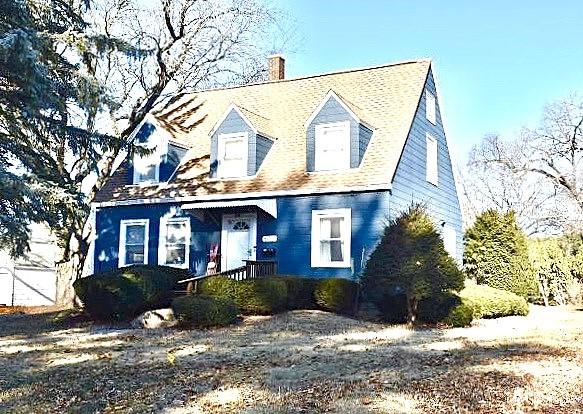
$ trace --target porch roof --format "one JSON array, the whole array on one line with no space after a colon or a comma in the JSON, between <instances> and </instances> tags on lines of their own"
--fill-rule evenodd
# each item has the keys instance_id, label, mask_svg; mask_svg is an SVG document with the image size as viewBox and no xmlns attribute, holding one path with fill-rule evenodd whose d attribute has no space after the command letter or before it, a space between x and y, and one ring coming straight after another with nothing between
<instances>
[{"instance_id":1,"label":"porch roof","mask_svg":"<svg viewBox=\"0 0 583 414\"><path fill-rule=\"evenodd\" d=\"M199 209L226 208L232 207L255 206L261 209L274 218L277 218L277 202L275 198L265 198L263 199L235 200L202 202L182 204L181 208L186 210Z\"/></svg>"}]
</instances>

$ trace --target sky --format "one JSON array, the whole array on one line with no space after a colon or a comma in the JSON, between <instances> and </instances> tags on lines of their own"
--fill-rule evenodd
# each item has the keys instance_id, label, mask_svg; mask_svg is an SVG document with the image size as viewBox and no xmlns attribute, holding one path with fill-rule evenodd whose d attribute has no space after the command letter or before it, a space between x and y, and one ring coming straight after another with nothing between
<instances>
[{"instance_id":1,"label":"sky","mask_svg":"<svg viewBox=\"0 0 583 414\"><path fill-rule=\"evenodd\" d=\"M522 126L536 127L546 104L574 93L583 94L583 2L579 0L565 1L522 0L510 1L490 0L486 2L444 0L440 1L376 0L349 1L339 0L275 0L276 4L295 21L296 33L286 52L286 78L421 58L432 58L436 72L441 112L445 112L447 133L451 148L458 162L464 163L471 148L487 134L496 133L508 139L516 135Z\"/></svg>"}]
</instances>

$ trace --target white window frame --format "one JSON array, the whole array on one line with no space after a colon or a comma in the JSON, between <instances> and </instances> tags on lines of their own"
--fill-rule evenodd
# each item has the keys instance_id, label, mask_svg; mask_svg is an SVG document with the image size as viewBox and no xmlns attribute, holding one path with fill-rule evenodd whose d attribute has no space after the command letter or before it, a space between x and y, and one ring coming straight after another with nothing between
<instances>
[{"instance_id":1,"label":"white window frame","mask_svg":"<svg viewBox=\"0 0 583 414\"><path fill-rule=\"evenodd\" d=\"M439 167L438 160L438 142L431 134L427 133L426 136L426 180L430 183L436 186L438 185L438 171Z\"/></svg>"},{"instance_id":2,"label":"white window frame","mask_svg":"<svg viewBox=\"0 0 583 414\"><path fill-rule=\"evenodd\" d=\"M125 219L120 221L119 245L118 254L118 267L123 267L141 263L133 263L129 264L125 263L126 255L126 228L130 225L143 225L145 234L144 237L144 261L140 264L148 265L148 258L149 230L149 219Z\"/></svg>"},{"instance_id":3,"label":"white window frame","mask_svg":"<svg viewBox=\"0 0 583 414\"><path fill-rule=\"evenodd\" d=\"M428 90L426 90L425 99L426 119L434 125L436 125L436 99L435 95Z\"/></svg>"},{"instance_id":4,"label":"white window frame","mask_svg":"<svg viewBox=\"0 0 583 414\"><path fill-rule=\"evenodd\" d=\"M457 234L456 229L446 224L442 225L442 238L444 245L446 251L452 258L457 259Z\"/></svg>"},{"instance_id":5,"label":"white window frame","mask_svg":"<svg viewBox=\"0 0 583 414\"><path fill-rule=\"evenodd\" d=\"M345 170L350 169L351 152L350 127L350 121L339 121L341 122L324 123L316 124L314 132L314 171L324 171ZM341 128L342 134L343 134L342 138L345 142L344 143L346 150L346 159L338 160L338 166L335 168L319 168L319 164L318 160L323 156L320 155L321 145L318 144L319 138L326 129L332 129L334 128Z\"/></svg>"},{"instance_id":6,"label":"white window frame","mask_svg":"<svg viewBox=\"0 0 583 414\"><path fill-rule=\"evenodd\" d=\"M158 254L158 264L172 267L188 269L189 267L191 232L191 225L189 217L170 217L172 218L161 217L160 220ZM185 258L183 264L166 264L167 252L167 224L186 223L185 248Z\"/></svg>"},{"instance_id":7,"label":"white window frame","mask_svg":"<svg viewBox=\"0 0 583 414\"><path fill-rule=\"evenodd\" d=\"M140 174L135 167L137 163L141 161L142 157L138 154L134 154L133 173L133 185L143 185L154 184L159 183L160 167L160 161L154 164L155 166L155 175L154 179L141 181L139 179ZM151 154L147 157L153 156L151 157L158 155L157 149Z\"/></svg>"},{"instance_id":8,"label":"white window frame","mask_svg":"<svg viewBox=\"0 0 583 414\"><path fill-rule=\"evenodd\" d=\"M351 212L351 208L343 208L339 209L312 210L311 241L311 267L346 268L351 268L351 243L352 235ZM343 262L324 261L321 257L320 218L344 218L341 234L343 237Z\"/></svg>"},{"instance_id":9,"label":"white window frame","mask_svg":"<svg viewBox=\"0 0 583 414\"><path fill-rule=\"evenodd\" d=\"M229 178L246 177L248 174L248 163L249 141L247 132L240 132L236 133L221 134L218 136L217 155L217 178ZM238 175L226 174L223 168L223 163L226 143L230 141L237 141L242 139L242 147L244 152L242 155L243 170Z\"/></svg>"}]
</instances>

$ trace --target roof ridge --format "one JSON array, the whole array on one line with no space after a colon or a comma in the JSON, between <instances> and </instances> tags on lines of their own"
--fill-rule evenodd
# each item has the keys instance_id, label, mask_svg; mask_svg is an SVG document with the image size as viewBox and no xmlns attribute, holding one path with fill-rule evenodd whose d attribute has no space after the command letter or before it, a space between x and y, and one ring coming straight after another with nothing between
<instances>
[{"instance_id":1,"label":"roof ridge","mask_svg":"<svg viewBox=\"0 0 583 414\"><path fill-rule=\"evenodd\" d=\"M404 60L390 63L367 66L363 67L325 72L311 75L306 75L297 77L278 80L271 80L252 83L242 85L238 85L206 89L191 93L194 95L209 92L230 90L247 87L283 83L315 78L326 76L329 76L362 71L379 69L410 64L429 63L433 62L431 58L419 58L421 59Z\"/></svg>"}]
</instances>

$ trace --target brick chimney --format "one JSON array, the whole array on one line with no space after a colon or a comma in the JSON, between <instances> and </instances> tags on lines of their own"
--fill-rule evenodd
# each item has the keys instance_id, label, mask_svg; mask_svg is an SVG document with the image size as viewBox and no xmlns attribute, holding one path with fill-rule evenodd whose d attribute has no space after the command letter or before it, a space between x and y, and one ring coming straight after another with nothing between
<instances>
[{"instance_id":1,"label":"brick chimney","mask_svg":"<svg viewBox=\"0 0 583 414\"><path fill-rule=\"evenodd\" d=\"M269 67L269 80L272 81L283 80L285 76L285 60L282 55L273 55L268 57Z\"/></svg>"}]
</instances>

